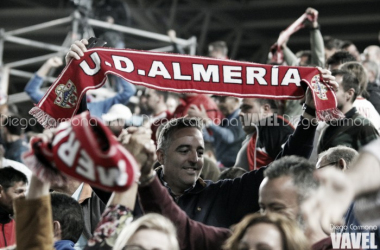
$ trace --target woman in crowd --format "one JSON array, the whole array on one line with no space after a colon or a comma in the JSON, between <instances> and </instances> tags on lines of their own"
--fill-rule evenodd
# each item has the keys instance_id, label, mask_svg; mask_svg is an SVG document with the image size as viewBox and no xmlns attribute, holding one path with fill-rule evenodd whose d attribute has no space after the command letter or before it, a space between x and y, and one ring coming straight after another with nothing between
<instances>
[{"instance_id":1,"label":"woman in crowd","mask_svg":"<svg viewBox=\"0 0 380 250\"><path fill-rule=\"evenodd\" d=\"M225 250L281 250L303 250L310 249L308 241L299 227L293 222L279 214L275 214L271 213L266 215L254 214L248 215L239 223L235 226L233 234L227 241L224 247Z\"/></svg>"}]
</instances>

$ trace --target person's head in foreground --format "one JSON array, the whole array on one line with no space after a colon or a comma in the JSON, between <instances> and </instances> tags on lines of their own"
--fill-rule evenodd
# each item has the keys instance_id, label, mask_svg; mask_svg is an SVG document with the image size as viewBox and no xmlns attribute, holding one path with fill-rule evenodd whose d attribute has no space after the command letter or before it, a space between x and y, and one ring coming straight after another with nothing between
<instances>
[{"instance_id":1,"label":"person's head in foreground","mask_svg":"<svg viewBox=\"0 0 380 250\"><path fill-rule=\"evenodd\" d=\"M234 227L232 236L227 240L224 246L224 250L301 250L309 249L309 244L301 229L297 225L295 222L279 214L271 214L265 215L255 214L251 214L244 217L243 220Z\"/></svg>"},{"instance_id":2,"label":"person's head in foreground","mask_svg":"<svg viewBox=\"0 0 380 250\"><path fill-rule=\"evenodd\" d=\"M346 146L340 146L333 147L323 152L318 155L318 161L316 165L316 169L319 169L327 167L334 167L343 171L347 170L348 169L350 164L357 158L358 154L359 153L355 150Z\"/></svg>"},{"instance_id":3,"label":"person's head in foreground","mask_svg":"<svg viewBox=\"0 0 380 250\"><path fill-rule=\"evenodd\" d=\"M302 218L301 207L303 201L309 197L318 186L317 182L313 176L315 166L306 159L301 157L293 156L287 156L273 162L264 172L264 177L265 177L260 186L259 193L259 200L260 210L262 214L278 213L298 222L301 227L304 223Z\"/></svg>"},{"instance_id":4,"label":"person's head in foreground","mask_svg":"<svg viewBox=\"0 0 380 250\"><path fill-rule=\"evenodd\" d=\"M152 213L143 216L124 228L119 235L113 248L113 250L143 250L147 249L152 250L179 250L178 242L176 236L176 230L173 224L166 218L161 215Z\"/></svg>"}]
</instances>

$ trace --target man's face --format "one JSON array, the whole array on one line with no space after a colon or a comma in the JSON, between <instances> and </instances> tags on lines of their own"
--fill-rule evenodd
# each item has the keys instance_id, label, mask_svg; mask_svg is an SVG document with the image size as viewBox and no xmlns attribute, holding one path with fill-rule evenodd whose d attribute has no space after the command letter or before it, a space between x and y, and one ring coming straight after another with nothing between
<instances>
[{"instance_id":1,"label":"man's face","mask_svg":"<svg viewBox=\"0 0 380 250\"><path fill-rule=\"evenodd\" d=\"M4 190L1 186L0 197L0 206L4 209L10 214L13 214L13 200L25 195L27 184L21 181L20 182L16 182L10 187L6 190Z\"/></svg>"},{"instance_id":2,"label":"man's face","mask_svg":"<svg viewBox=\"0 0 380 250\"><path fill-rule=\"evenodd\" d=\"M340 110L342 110L344 105L347 103L347 95L342 85L342 76L338 75L334 77L336 77L336 80L339 85L338 90L335 94L336 94L337 102L337 108Z\"/></svg>"},{"instance_id":3,"label":"man's face","mask_svg":"<svg viewBox=\"0 0 380 250\"><path fill-rule=\"evenodd\" d=\"M164 178L174 192L182 192L195 184L200 175L203 165L204 142L202 134L197 128L182 128L171 134L169 145L165 152L163 149L159 149L157 153L159 162L164 165L163 169L164 173Z\"/></svg>"},{"instance_id":4,"label":"man's face","mask_svg":"<svg viewBox=\"0 0 380 250\"><path fill-rule=\"evenodd\" d=\"M157 105L159 101L159 97L156 92L156 91L151 89L147 89L147 93L146 95L147 101L147 105L150 110L156 109L155 108Z\"/></svg>"},{"instance_id":5,"label":"man's face","mask_svg":"<svg viewBox=\"0 0 380 250\"><path fill-rule=\"evenodd\" d=\"M217 50L213 50L209 52L209 56L216 59L226 59L226 55L221 51Z\"/></svg>"},{"instance_id":6,"label":"man's face","mask_svg":"<svg viewBox=\"0 0 380 250\"><path fill-rule=\"evenodd\" d=\"M273 213L278 213L283 215L291 219L299 221L300 215L300 209L297 190L292 181L291 177L287 176L283 176L278 178L272 179L265 178L260 186L259 193L259 200L260 210L262 214Z\"/></svg>"},{"instance_id":7,"label":"man's face","mask_svg":"<svg viewBox=\"0 0 380 250\"><path fill-rule=\"evenodd\" d=\"M254 132L255 130L254 124L257 124L259 120L265 118L265 113L263 107L253 98L244 98L240 107L240 112L239 116L241 120L243 128L244 131L248 134Z\"/></svg>"},{"instance_id":8,"label":"man's face","mask_svg":"<svg viewBox=\"0 0 380 250\"><path fill-rule=\"evenodd\" d=\"M108 122L107 124L109 128L116 137L118 137L124 128L126 121L123 119L119 119Z\"/></svg>"}]
</instances>

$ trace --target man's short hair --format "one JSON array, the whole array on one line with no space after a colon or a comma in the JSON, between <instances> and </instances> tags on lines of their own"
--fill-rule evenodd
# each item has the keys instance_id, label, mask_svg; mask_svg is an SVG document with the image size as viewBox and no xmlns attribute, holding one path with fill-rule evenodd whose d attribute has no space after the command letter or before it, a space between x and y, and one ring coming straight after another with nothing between
<instances>
[{"instance_id":1,"label":"man's short hair","mask_svg":"<svg viewBox=\"0 0 380 250\"><path fill-rule=\"evenodd\" d=\"M331 163L337 163L340 159L344 159L347 164L347 169L353 161L358 155L358 153L355 149L345 146L337 146L335 147L329 148L328 150L324 151L318 155L318 158L321 159L324 157L326 162Z\"/></svg>"},{"instance_id":2,"label":"man's short hair","mask_svg":"<svg viewBox=\"0 0 380 250\"><path fill-rule=\"evenodd\" d=\"M262 106L266 104L268 104L274 113L275 112L278 110L278 106L277 102L273 99L262 99L258 98L254 100L258 101L256 102L259 103L261 107Z\"/></svg>"},{"instance_id":3,"label":"man's short hair","mask_svg":"<svg viewBox=\"0 0 380 250\"><path fill-rule=\"evenodd\" d=\"M15 183L20 182L27 184L28 182L26 175L19 171L11 167L5 167L0 169L0 184L6 192L8 188L12 187Z\"/></svg>"},{"instance_id":4,"label":"man's short hair","mask_svg":"<svg viewBox=\"0 0 380 250\"><path fill-rule=\"evenodd\" d=\"M341 49L346 49L352 45L353 45L355 44L351 41L347 40L343 41L342 42Z\"/></svg>"},{"instance_id":5,"label":"man's short hair","mask_svg":"<svg viewBox=\"0 0 380 250\"><path fill-rule=\"evenodd\" d=\"M356 58L348 52L346 51L337 51L339 52L335 52L329 59L328 57L326 64L329 65L339 65L347 62L356 61Z\"/></svg>"},{"instance_id":6,"label":"man's short hair","mask_svg":"<svg viewBox=\"0 0 380 250\"><path fill-rule=\"evenodd\" d=\"M12 135L21 135L22 131L22 129L21 118L17 116L7 116L9 117L5 117L5 118L2 125L7 128L8 132Z\"/></svg>"},{"instance_id":7,"label":"man's short hair","mask_svg":"<svg viewBox=\"0 0 380 250\"><path fill-rule=\"evenodd\" d=\"M79 203L73 198L61 193L51 193L51 202L53 218L53 221L58 221L61 226L61 240L69 240L75 243L79 240L84 228L84 221L83 216L82 209Z\"/></svg>"},{"instance_id":8,"label":"man's short hair","mask_svg":"<svg viewBox=\"0 0 380 250\"><path fill-rule=\"evenodd\" d=\"M355 92L353 96L352 103L355 101L360 92L359 81L357 77L352 73L348 71L344 70L333 70L332 73L333 76L338 76L338 75L342 76L342 83L341 83L345 92L352 88Z\"/></svg>"},{"instance_id":9,"label":"man's short hair","mask_svg":"<svg viewBox=\"0 0 380 250\"><path fill-rule=\"evenodd\" d=\"M185 128L195 128L202 132L203 127L203 123L201 119L197 118L196 118L180 117L182 118L173 119L167 122L163 127L159 135L159 137L157 143L157 149L162 149L166 150L169 146L170 145L171 135L176 131Z\"/></svg>"},{"instance_id":10,"label":"man's short hair","mask_svg":"<svg viewBox=\"0 0 380 250\"><path fill-rule=\"evenodd\" d=\"M287 156L282 158L271 163L268 168L264 172L264 177L267 177L269 180L287 176L291 177L293 183L297 190L299 197L300 202L309 197L310 193L318 187L318 183L313 177L313 173L316 167L306 159L301 157L295 156Z\"/></svg>"},{"instance_id":11,"label":"man's short hair","mask_svg":"<svg viewBox=\"0 0 380 250\"><path fill-rule=\"evenodd\" d=\"M341 49L341 47L343 43L343 41L332 37L330 36L325 36L323 37L324 43L325 48L329 50L336 49Z\"/></svg>"},{"instance_id":12,"label":"man's short hair","mask_svg":"<svg viewBox=\"0 0 380 250\"><path fill-rule=\"evenodd\" d=\"M360 90L359 89L359 94L362 95L367 96L367 90L368 80L368 76L364 67L361 63L357 62L347 62L342 65L340 69L343 70L348 71L352 73L358 78Z\"/></svg>"},{"instance_id":13,"label":"man's short hair","mask_svg":"<svg viewBox=\"0 0 380 250\"><path fill-rule=\"evenodd\" d=\"M208 47L209 51L209 53L213 51L218 51L222 53L223 53L223 55L227 56L228 52L228 48L226 42L222 41L216 41L211 43L210 43Z\"/></svg>"}]
</instances>

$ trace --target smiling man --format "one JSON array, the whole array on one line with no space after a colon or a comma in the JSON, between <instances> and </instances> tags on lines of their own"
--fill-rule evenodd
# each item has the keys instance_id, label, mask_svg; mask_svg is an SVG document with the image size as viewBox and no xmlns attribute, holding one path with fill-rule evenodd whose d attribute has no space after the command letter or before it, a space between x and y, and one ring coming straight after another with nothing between
<instances>
[{"instance_id":1,"label":"smiling man","mask_svg":"<svg viewBox=\"0 0 380 250\"><path fill-rule=\"evenodd\" d=\"M140 183L142 187L153 180L156 174L160 181L168 190L171 196L182 210L192 219L203 223L209 225L228 228L232 225L240 221L245 215L255 212L259 210L258 199L258 190L263 177L264 168L252 171L239 178L220 181L215 183L211 181L199 178L203 165L204 140L202 135L203 121L198 118L192 118L184 117L169 121L163 128L160 133L157 145L157 158L161 166L155 170L143 171L140 179ZM302 125L298 127L298 132L291 136L284 148L283 155L292 154L302 155L306 157L311 153L312 138L314 138L315 125L307 128ZM306 124L309 118L303 118Z\"/></svg>"},{"instance_id":2,"label":"smiling man","mask_svg":"<svg viewBox=\"0 0 380 250\"><path fill-rule=\"evenodd\" d=\"M171 130L170 131L166 125L162 132L163 135L159 137L157 155L158 161L163 165L162 178L171 188L171 192L177 197L181 195L185 190L194 185L199 178L203 165L204 142L201 130L202 130L202 121L195 119L178 119L178 125Z\"/></svg>"}]
</instances>

